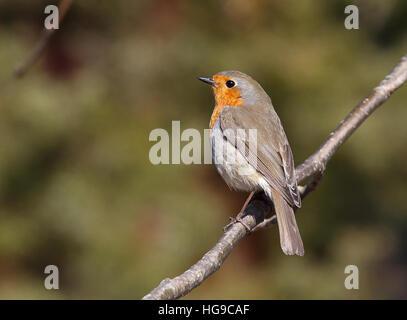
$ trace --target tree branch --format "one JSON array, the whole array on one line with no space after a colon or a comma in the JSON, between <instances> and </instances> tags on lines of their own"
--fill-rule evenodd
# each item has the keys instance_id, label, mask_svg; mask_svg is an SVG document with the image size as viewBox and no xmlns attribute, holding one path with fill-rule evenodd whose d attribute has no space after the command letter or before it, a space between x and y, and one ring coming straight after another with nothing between
<instances>
[{"instance_id":1,"label":"tree branch","mask_svg":"<svg viewBox=\"0 0 407 320\"><path fill-rule=\"evenodd\" d=\"M28 58L19 66L15 70L13 75L17 78L22 78L26 73L31 66L37 61L44 51L51 37L55 33L55 29L48 29L44 28L42 32L41 37ZM71 5L73 0L61 0L60 4L58 8L59 14L59 23L61 23L66 13Z\"/></svg>"},{"instance_id":2,"label":"tree branch","mask_svg":"<svg viewBox=\"0 0 407 320\"><path fill-rule=\"evenodd\" d=\"M315 177L316 179L300 190L303 198L316 187L325 170L327 163L339 148L363 122L407 80L407 54L401 60L392 71L364 100L355 107L352 111L329 136L319 149L296 168L296 174L299 185L308 179ZM182 274L172 279L164 279L156 288L142 298L159 300L168 299L176 299L187 294L193 289L201 284L208 276L217 271L236 245L248 232L241 223L236 223L224 233L212 249L207 252L198 262ZM255 231L277 222L275 215L268 219L263 218L272 211L272 204L262 195L256 195L250 202L245 211L242 221Z\"/></svg>"}]
</instances>

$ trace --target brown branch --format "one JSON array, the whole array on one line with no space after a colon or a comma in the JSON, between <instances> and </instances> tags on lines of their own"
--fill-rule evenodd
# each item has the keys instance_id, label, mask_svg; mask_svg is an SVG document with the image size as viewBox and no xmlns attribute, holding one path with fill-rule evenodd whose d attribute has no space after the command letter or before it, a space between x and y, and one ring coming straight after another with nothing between
<instances>
[{"instance_id":1,"label":"brown branch","mask_svg":"<svg viewBox=\"0 0 407 320\"><path fill-rule=\"evenodd\" d=\"M382 104L387 100L394 91L407 81L407 54L401 60L387 77L359 104L352 111L329 136L319 149L296 168L296 173L299 184L310 178L317 177L314 181L307 185L302 191L302 198L315 188L326 167L329 160L339 148L362 123ZM159 285L142 299L176 299L187 294L193 289L201 284L206 278L219 269L221 265L237 244L247 233L245 228L241 223L236 223L226 231L214 247L210 250L194 265L182 274L172 279L165 279ZM246 208L243 222L252 228L262 228L276 222L275 216L266 220L262 219L272 211L272 205L263 197L254 197Z\"/></svg>"},{"instance_id":2,"label":"brown branch","mask_svg":"<svg viewBox=\"0 0 407 320\"><path fill-rule=\"evenodd\" d=\"M40 57L44 51L51 37L55 32L56 29L48 29L44 28L42 32L41 36L38 42L29 56L22 64L15 69L14 74L15 78L21 78L25 75L28 70ZM60 25L66 13L71 5L73 0L61 0L58 8L59 10L59 23Z\"/></svg>"}]
</instances>

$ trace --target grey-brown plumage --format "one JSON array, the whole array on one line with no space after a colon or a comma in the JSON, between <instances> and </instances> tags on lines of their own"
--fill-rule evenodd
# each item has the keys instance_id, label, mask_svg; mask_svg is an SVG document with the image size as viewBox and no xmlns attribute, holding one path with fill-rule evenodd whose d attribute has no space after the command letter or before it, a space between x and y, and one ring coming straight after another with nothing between
<instances>
[{"instance_id":1,"label":"grey-brown plumage","mask_svg":"<svg viewBox=\"0 0 407 320\"><path fill-rule=\"evenodd\" d=\"M274 109L270 98L258 83L249 76L237 71L224 71L214 76L213 84L215 92L215 99L225 101L223 97L219 98L217 90L222 90L221 95L228 95L228 89L235 89L240 95L235 105L226 105L222 107L211 132L212 153L217 169L228 185L233 188L246 191L254 191L263 190L274 203L279 229L281 246L284 253L289 254L304 255L304 250L302 241L295 217L293 207L301 207L301 199L297 187L293 157L289 143L279 118ZM224 142L239 150L239 155L235 161L225 161L225 149L218 146ZM257 129L257 146L254 151L249 146L248 134L235 134L239 130ZM224 87L227 79L232 80L235 84L232 88ZM241 168L251 169L250 174L241 174ZM246 145L246 149L242 150L241 144Z\"/></svg>"}]
</instances>

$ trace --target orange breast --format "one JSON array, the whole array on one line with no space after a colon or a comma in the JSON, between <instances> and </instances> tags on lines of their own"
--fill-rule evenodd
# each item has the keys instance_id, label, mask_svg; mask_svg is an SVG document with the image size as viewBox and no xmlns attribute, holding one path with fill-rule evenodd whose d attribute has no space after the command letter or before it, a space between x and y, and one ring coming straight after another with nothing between
<instances>
[{"instance_id":1,"label":"orange breast","mask_svg":"<svg viewBox=\"0 0 407 320\"><path fill-rule=\"evenodd\" d=\"M218 84L213 87L215 98L215 107L211 117L210 123L209 127L212 129L219 116L220 113L224 107L228 106L235 107L243 105L243 100L240 95L240 90L236 88L227 88L225 84L230 78L224 75L216 75L212 78Z\"/></svg>"}]
</instances>

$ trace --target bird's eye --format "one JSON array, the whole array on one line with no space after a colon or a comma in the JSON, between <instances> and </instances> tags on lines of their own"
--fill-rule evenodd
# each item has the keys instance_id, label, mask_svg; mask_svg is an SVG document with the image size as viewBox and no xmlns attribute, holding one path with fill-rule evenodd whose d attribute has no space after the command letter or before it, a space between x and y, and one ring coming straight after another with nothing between
<instances>
[{"instance_id":1,"label":"bird's eye","mask_svg":"<svg viewBox=\"0 0 407 320\"><path fill-rule=\"evenodd\" d=\"M226 86L229 88L231 88L235 86L235 82L231 80L227 80L229 81L226 81Z\"/></svg>"}]
</instances>

